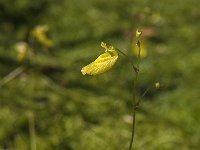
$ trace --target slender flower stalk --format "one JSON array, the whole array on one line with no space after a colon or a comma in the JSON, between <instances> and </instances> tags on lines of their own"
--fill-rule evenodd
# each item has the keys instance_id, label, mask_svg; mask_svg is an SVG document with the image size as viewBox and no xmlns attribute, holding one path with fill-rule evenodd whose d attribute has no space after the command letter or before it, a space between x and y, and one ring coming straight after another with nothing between
<instances>
[{"instance_id":1,"label":"slender flower stalk","mask_svg":"<svg viewBox=\"0 0 200 150\"><path fill-rule=\"evenodd\" d=\"M137 108L139 105L138 101L140 100L136 101L137 97L136 99L136 93L138 80L140 68L140 53L141 49L140 42L140 37L142 33L142 32L137 29L136 34L136 40L137 38L136 44L138 48L137 66L137 71L134 73L136 73L135 76L133 84L134 84L133 93L133 111L132 118L133 116L132 127L132 131L130 143L129 148L129 150L132 150L133 140L134 142L135 128L136 112Z\"/></svg>"}]
</instances>

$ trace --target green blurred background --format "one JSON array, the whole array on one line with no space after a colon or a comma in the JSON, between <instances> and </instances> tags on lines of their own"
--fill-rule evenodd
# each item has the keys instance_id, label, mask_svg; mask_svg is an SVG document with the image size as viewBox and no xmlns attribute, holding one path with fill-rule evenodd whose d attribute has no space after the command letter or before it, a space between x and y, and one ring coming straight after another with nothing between
<instances>
[{"instance_id":1,"label":"green blurred background","mask_svg":"<svg viewBox=\"0 0 200 150\"><path fill-rule=\"evenodd\" d=\"M106 73L98 76L84 76L80 73L81 68L93 60L104 51L100 46L102 40L122 50L135 60L137 58L133 55L134 47L130 43L137 27L143 31L142 46L147 55L142 59L139 85L137 91L137 96L141 95L146 88L153 86L158 80L161 84L160 90L151 89L144 97L136 117L136 132L133 146L135 150L200 150L200 144L200 48L199 44L200 34L200 21L199 0L165 0L159 1L141 0L26 0L0 0L0 150L7 150L124 150L128 149L131 133L131 111L132 83L133 77L131 68L123 56L120 57L113 69ZM44 34L55 44L51 47L38 41L29 33L38 25L46 25L50 30ZM18 60L19 51L16 51L16 44L23 41L29 44L29 55L25 57L23 61Z\"/></svg>"}]
</instances>

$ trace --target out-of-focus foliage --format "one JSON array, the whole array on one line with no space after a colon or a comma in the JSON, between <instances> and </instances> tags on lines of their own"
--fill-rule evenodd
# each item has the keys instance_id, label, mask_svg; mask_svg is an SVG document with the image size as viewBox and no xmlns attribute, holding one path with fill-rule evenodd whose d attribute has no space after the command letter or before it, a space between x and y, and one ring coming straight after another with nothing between
<instances>
[{"instance_id":1,"label":"out-of-focus foliage","mask_svg":"<svg viewBox=\"0 0 200 150\"><path fill-rule=\"evenodd\" d=\"M36 126L34 128L37 150L105 150L128 149L131 132L131 116L132 74L131 67L124 58L120 57L115 67L106 74L94 77L82 76L80 71L83 66L92 60L102 51L99 47L100 41L105 41L131 55L130 46L131 33L135 33L135 29L139 27L143 32L143 38L147 55L141 62L141 69L138 95L142 94L144 90L159 80L160 86L159 91L151 90L143 99L141 107L137 113L136 134L133 148L140 150L170 150L174 149L189 150L198 150L200 146L200 118L200 97L199 93L200 83L200 48L199 44L200 34L200 15L199 10L200 0L166 0L160 1L122 0L65 0L61 1L45 0L0 0L0 115L0 149L16 149L25 150L30 149L33 138L31 134L31 126ZM35 41L30 40L30 30L39 25L48 25L47 37L53 40L54 46L48 49ZM15 48L15 44L22 41L27 42L34 50L29 59L19 62ZM18 67L22 68L20 73L12 79L13 71ZM32 113L33 123L29 120Z\"/></svg>"}]
</instances>

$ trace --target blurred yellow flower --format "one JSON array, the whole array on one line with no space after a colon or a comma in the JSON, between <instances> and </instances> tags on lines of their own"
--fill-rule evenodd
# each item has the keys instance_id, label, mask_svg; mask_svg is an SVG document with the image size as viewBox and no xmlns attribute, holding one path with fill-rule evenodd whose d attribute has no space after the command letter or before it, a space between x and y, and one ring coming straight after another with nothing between
<instances>
[{"instance_id":1,"label":"blurred yellow flower","mask_svg":"<svg viewBox=\"0 0 200 150\"><path fill-rule=\"evenodd\" d=\"M141 37L142 33L142 32L137 29L136 32L136 38L139 39Z\"/></svg>"},{"instance_id":2,"label":"blurred yellow flower","mask_svg":"<svg viewBox=\"0 0 200 150\"><path fill-rule=\"evenodd\" d=\"M155 88L158 89L160 89L160 83L158 82L155 83Z\"/></svg>"},{"instance_id":3,"label":"blurred yellow flower","mask_svg":"<svg viewBox=\"0 0 200 150\"><path fill-rule=\"evenodd\" d=\"M30 49L30 48L26 42L18 42L17 44L16 42L15 48L17 51L17 58L19 61L23 61L26 57L28 52Z\"/></svg>"},{"instance_id":4,"label":"blurred yellow flower","mask_svg":"<svg viewBox=\"0 0 200 150\"><path fill-rule=\"evenodd\" d=\"M141 58L145 58L147 56L147 52L144 42L143 43L140 48L140 56ZM132 44L132 51L135 56L138 57L139 51L138 47L133 41Z\"/></svg>"},{"instance_id":5,"label":"blurred yellow flower","mask_svg":"<svg viewBox=\"0 0 200 150\"><path fill-rule=\"evenodd\" d=\"M31 36L35 37L41 44L47 47L52 47L53 45L53 41L49 39L46 35L46 33L49 29L50 28L46 25L38 25L40 26L36 26L31 32Z\"/></svg>"},{"instance_id":6,"label":"blurred yellow flower","mask_svg":"<svg viewBox=\"0 0 200 150\"><path fill-rule=\"evenodd\" d=\"M83 67L81 71L84 76L86 74L91 75L96 75L101 74L109 70L110 70L117 60L118 56L118 54L114 47L112 46L110 46L108 47L105 42L104 44L102 41L101 46L105 49L105 53L101 54L97 59L88 65L84 67Z\"/></svg>"}]
</instances>

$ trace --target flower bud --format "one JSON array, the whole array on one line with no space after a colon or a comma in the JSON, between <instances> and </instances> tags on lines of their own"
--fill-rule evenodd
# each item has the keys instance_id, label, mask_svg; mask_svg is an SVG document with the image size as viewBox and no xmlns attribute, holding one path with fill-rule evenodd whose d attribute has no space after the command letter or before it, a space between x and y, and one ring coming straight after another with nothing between
<instances>
[{"instance_id":1,"label":"flower bud","mask_svg":"<svg viewBox=\"0 0 200 150\"><path fill-rule=\"evenodd\" d=\"M136 32L136 38L139 39L141 37L142 33L142 32L137 29Z\"/></svg>"}]
</instances>

